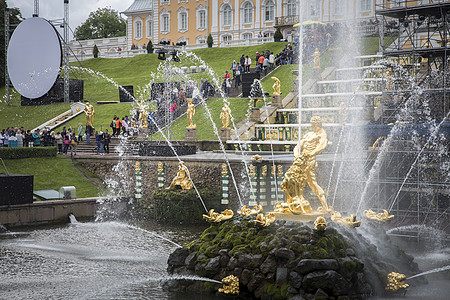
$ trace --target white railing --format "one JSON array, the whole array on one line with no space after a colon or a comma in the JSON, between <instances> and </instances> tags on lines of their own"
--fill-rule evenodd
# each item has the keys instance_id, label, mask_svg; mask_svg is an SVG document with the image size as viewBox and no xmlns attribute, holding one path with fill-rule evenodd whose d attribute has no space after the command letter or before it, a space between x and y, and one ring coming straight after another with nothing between
<instances>
[{"instance_id":1,"label":"white railing","mask_svg":"<svg viewBox=\"0 0 450 300\"><path fill-rule=\"evenodd\" d=\"M271 42L275 42L273 37L261 37L259 38L243 39L239 40L225 41L221 41L220 44L221 47L230 47L247 46L258 45Z\"/></svg>"}]
</instances>

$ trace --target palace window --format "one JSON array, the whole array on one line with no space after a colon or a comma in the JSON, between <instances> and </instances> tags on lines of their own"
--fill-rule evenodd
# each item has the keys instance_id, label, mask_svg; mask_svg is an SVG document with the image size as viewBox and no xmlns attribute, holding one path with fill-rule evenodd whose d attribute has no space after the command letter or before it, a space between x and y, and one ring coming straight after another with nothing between
<instances>
[{"instance_id":1,"label":"palace window","mask_svg":"<svg viewBox=\"0 0 450 300\"><path fill-rule=\"evenodd\" d=\"M344 5L343 0L334 0L334 14L337 15L343 15L344 11ZM363 1L365 0L361 0Z\"/></svg>"},{"instance_id":2,"label":"palace window","mask_svg":"<svg viewBox=\"0 0 450 300\"><path fill-rule=\"evenodd\" d=\"M161 32L164 33L168 33L170 30L170 14L167 12L161 14Z\"/></svg>"},{"instance_id":3,"label":"palace window","mask_svg":"<svg viewBox=\"0 0 450 300\"><path fill-rule=\"evenodd\" d=\"M179 14L179 30L186 31L187 29L187 13L185 12L183 12Z\"/></svg>"},{"instance_id":4,"label":"palace window","mask_svg":"<svg viewBox=\"0 0 450 300\"><path fill-rule=\"evenodd\" d=\"M134 24L134 38L137 39L141 39L142 37L142 19L138 17L138 18L135 19Z\"/></svg>"},{"instance_id":5,"label":"palace window","mask_svg":"<svg viewBox=\"0 0 450 300\"><path fill-rule=\"evenodd\" d=\"M244 40L252 39L253 35L252 33L244 33L242 37Z\"/></svg>"},{"instance_id":6,"label":"palace window","mask_svg":"<svg viewBox=\"0 0 450 300\"><path fill-rule=\"evenodd\" d=\"M371 11L371 0L361 0L361 11L368 12L366 11Z\"/></svg>"},{"instance_id":7,"label":"palace window","mask_svg":"<svg viewBox=\"0 0 450 300\"><path fill-rule=\"evenodd\" d=\"M310 9L310 13L311 17L319 17L320 13L320 2L317 0L311 0ZM295 1L291 0L289 0L293 2Z\"/></svg>"},{"instance_id":8,"label":"palace window","mask_svg":"<svg viewBox=\"0 0 450 300\"><path fill-rule=\"evenodd\" d=\"M197 18L197 28L198 30L202 30L206 29L206 25L207 13L206 7L202 5L199 5L196 10Z\"/></svg>"},{"instance_id":9,"label":"palace window","mask_svg":"<svg viewBox=\"0 0 450 300\"><path fill-rule=\"evenodd\" d=\"M244 18L243 23L246 24L251 24L253 21L253 4L249 1L243 5L244 14Z\"/></svg>"},{"instance_id":10,"label":"palace window","mask_svg":"<svg viewBox=\"0 0 450 300\"><path fill-rule=\"evenodd\" d=\"M146 37L148 38L152 38L153 34L153 18L152 16L148 16L146 20Z\"/></svg>"},{"instance_id":11,"label":"palace window","mask_svg":"<svg viewBox=\"0 0 450 300\"><path fill-rule=\"evenodd\" d=\"M231 6L227 4L228 5L223 6L223 26L231 26L232 18L232 10Z\"/></svg>"},{"instance_id":12,"label":"palace window","mask_svg":"<svg viewBox=\"0 0 450 300\"><path fill-rule=\"evenodd\" d=\"M265 4L265 21L267 22L274 21L275 4L274 4L273 0L267 0Z\"/></svg>"}]
</instances>

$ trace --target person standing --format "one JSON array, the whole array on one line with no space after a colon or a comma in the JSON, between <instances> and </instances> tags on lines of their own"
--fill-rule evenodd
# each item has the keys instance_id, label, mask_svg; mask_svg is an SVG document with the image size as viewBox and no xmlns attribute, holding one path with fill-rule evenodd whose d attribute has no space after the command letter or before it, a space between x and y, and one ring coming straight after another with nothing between
<instances>
[{"instance_id":1,"label":"person standing","mask_svg":"<svg viewBox=\"0 0 450 300\"><path fill-rule=\"evenodd\" d=\"M243 66L244 66L245 62L245 58L244 53L240 58L240 65Z\"/></svg>"},{"instance_id":2,"label":"person standing","mask_svg":"<svg viewBox=\"0 0 450 300\"><path fill-rule=\"evenodd\" d=\"M245 61L245 72L248 73L250 72L251 58L247 57L249 56L247 54Z\"/></svg>"},{"instance_id":3,"label":"person standing","mask_svg":"<svg viewBox=\"0 0 450 300\"><path fill-rule=\"evenodd\" d=\"M100 154L100 155L104 156L104 149L105 137L103 132L101 130L99 133L99 144L100 150L99 148Z\"/></svg>"},{"instance_id":4,"label":"person standing","mask_svg":"<svg viewBox=\"0 0 450 300\"><path fill-rule=\"evenodd\" d=\"M16 135L17 141L18 142L17 147L23 147L23 144L24 136L20 130L19 129Z\"/></svg>"},{"instance_id":5,"label":"person standing","mask_svg":"<svg viewBox=\"0 0 450 300\"><path fill-rule=\"evenodd\" d=\"M35 147L39 147L40 145L40 136L39 129L36 129L33 133L32 135L33 139L33 144Z\"/></svg>"},{"instance_id":6,"label":"person standing","mask_svg":"<svg viewBox=\"0 0 450 300\"><path fill-rule=\"evenodd\" d=\"M109 134L107 129L106 128L104 135L104 148L105 152L109 154L110 152L109 146L111 141L111 135Z\"/></svg>"},{"instance_id":7,"label":"person standing","mask_svg":"<svg viewBox=\"0 0 450 300\"><path fill-rule=\"evenodd\" d=\"M121 125L122 127L121 121L119 117L116 117L115 125L116 129L116 136L119 136L121 129Z\"/></svg>"},{"instance_id":8,"label":"person standing","mask_svg":"<svg viewBox=\"0 0 450 300\"><path fill-rule=\"evenodd\" d=\"M78 132L78 142L81 142L83 139L83 127L82 123L79 123Z\"/></svg>"},{"instance_id":9,"label":"person standing","mask_svg":"<svg viewBox=\"0 0 450 300\"><path fill-rule=\"evenodd\" d=\"M243 69L241 65L239 65L234 78L235 78L235 88L239 86L240 85L241 73Z\"/></svg>"},{"instance_id":10,"label":"person standing","mask_svg":"<svg viewBox=\"0 0 450 300\"><path fill-rule=\"evenodd\" d=\"M227 98L231 97L230 96L231 84L230 78L226 78L228 79L225 79L225 83L226 91Z\"/></svg>"},{"instance_id":11,"label":"person standing","mask_svg":"<svg viewBox=\"0 0 450 300\"><path fill-rule=\"evenodd\" d=\"M110 126L112 129L112 136L113 138L116 134L116 116L114 116L112 122L111 120Z\"/></svg>"},{"instance_id":12,"label":"person standing","mask_svg":"<svg viewBox=\"0 0 450 300\"><path fill-rule=\"evenodd\" d=\"M60 132L57 132L56 136L55 137L56 142L57 144L58 150L58 154L62 154L63 150L62 146L63 144L63 138Z\"/></svg>"},{"instance_id":13,"label":"person standing","mask_svg":"<svg viewBox=\"0 0 450 300\"><path fill-rule=\"evenodd\" d=\"M273 69L275 60L275 57L272 51L269 56L269 65L270 69Z\"/></svg>"},{"instance_id":14,"label":"person standing","mask_svg":"<svg viewBox=\"0 0 450 300\"><path fill-rule=\"evenodd\" d=\"M90 145L90 138L92 134L93 136L93 128L90 124L86 123L86 127L85 131L87 144Z\"/></svg>"}]
</instances>

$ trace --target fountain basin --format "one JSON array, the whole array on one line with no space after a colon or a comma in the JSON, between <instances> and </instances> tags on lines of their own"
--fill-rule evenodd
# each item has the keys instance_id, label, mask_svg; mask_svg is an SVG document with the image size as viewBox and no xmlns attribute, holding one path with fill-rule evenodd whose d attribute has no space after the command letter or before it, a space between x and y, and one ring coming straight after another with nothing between
<instances>
[{"instance_id":1,"label":"fountain basin","mask_svg":"<svg viewBox=\"0 0 450 300\"><path fill-rule=\"evenodd\" d=\"M174 144L170 146L166 143L162 143L158 144L154 142L150 141L145 141L143 142L138 142L138 154L141 156L160 156L173 157L177 155L180 156L187 155L191 155L196 153L197 147L194 145L180 145Z\"/></svg>"}]
</instances>

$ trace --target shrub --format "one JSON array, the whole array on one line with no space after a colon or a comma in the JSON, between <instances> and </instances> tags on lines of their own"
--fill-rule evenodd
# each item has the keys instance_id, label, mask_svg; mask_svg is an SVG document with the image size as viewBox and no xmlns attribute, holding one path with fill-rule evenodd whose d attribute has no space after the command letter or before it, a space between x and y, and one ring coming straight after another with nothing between
<instances>
[{"instance_id":1,"label":"shrub","mask_svg":"<svg viewBox=\"0 0 450 300\"><path fill-rule=\"evenodd\" d=\"M274 34L274 41L276 42L280 42L281 39L283 39L283 36L280 30L280 28L277 28L277 29Z\"/></svg>"},{"instance_id":2,"label":"shrub","mask_svg":"<svg viewBox=\"0 0 450 300\"><path fill-rule=\"evenodd\" d=\"M146 50L147 48L147 53L153 53L154 51L153 45L151 40L150 40L147 45Z\"/></svg>"},{"instance_id":3,"label":"shrub","mask_svg":"<svg viewBox=\"0 0 450 300\"><path fill-rule=\"evenodd\" d=\"M207 44L209 48L211 48L213 44L213 38L211 34L209 34L207 38Z\"/></svg>"},{"instance_id":4,"label":"shrub","mask_svg":"<svg viewBox=\"0 0 450 300\"><path fill-rule=\"evenodd\" d=\"M97 46L95 45L94 44L93 53L94 58L98 58L99 51Z\"/></svg>"},{"instance_id":5,"label":"shrub","mask_svg":"<svg viewBox=\"0 0 450 300\"><path fill-rule=\"evenodd\" d=\"M46 157L55 157L57 153L57 147L0 147L0 158L5 159L20 159L25 158Z\"/></svg>"}]
</instances>

